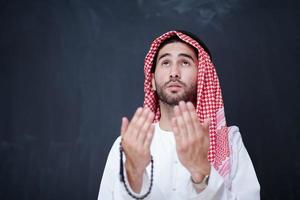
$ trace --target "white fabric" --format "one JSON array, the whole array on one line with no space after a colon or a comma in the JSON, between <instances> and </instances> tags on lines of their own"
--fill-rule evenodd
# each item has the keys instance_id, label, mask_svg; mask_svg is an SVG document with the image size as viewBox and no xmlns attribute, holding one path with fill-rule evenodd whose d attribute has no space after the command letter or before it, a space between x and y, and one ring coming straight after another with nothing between
<instances>
[{"instance_id":1,"label":"white fabric","mask_svg":"<svg viewBox=\"0 0 300 200\"><path fill-rule=\"evenodd\" d=\"M231 185L226 186L223 178L212 166L208 186L202 192L197 193L190 178L190 175L186 168L179 162L175 147L175 140L172 132L165 131L160 128L158 123L155 124L155 132L151 146L151 151L154 161L154 180L151 194L145 199L150 200L207 200L239 200L256 200L260 199L260 186L258 181L250 158L243 144L238 128L234 126L229 128L229 143L232 150L230 154L231 166L231 173L229 177ZM133 200L127 193L122 182L120 182L119 175L119 148L120 136L115 142L109 154L103 175L98 196L98 200ZM150 164L146 169L143 179L143 184L141 194L143 194L148 190L150 178Z\"/></svg>"}]
</instances>

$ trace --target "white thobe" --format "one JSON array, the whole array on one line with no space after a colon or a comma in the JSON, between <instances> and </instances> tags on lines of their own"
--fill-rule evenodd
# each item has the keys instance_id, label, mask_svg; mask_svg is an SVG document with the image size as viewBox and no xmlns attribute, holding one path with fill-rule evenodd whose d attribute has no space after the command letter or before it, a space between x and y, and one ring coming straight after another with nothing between
<instances>
[{"instance_id":1,"label":"white thobe","mask_svg":"<svg viewBox=\"0 0 300 200\"><path fill-rule=\"evenodd\" d=\"M228 137L229 143L231 149L230 156L231 171L229 177L229 181L225 181L224 179L212 165L208 185L202 192L198 193L195 188L191 180L191 176L187 170L180 162L177 157L175 139L172 132L162 130L159 126L159 123L156 123L154 136L151 145L151 155L153 156L154 164L153 186L150 194L145 200L222 200L256 200L260 199L260 186L255 173L252 163L242 140L238 127L234 126L230 128ZM119 175L120 156L119 149L120 137L118 137L112 147L107 160L102 179L98 196L98 200L133 200L126 191L123 184L120 180ZM147 192L150 182L151 165L149 164L146 169L143 178L142 188L140 194ZM126 171L124 169L125 179L130 190L126 175ZM140 195L135 193L133 194Z\"/></svg>"}]
</instances>

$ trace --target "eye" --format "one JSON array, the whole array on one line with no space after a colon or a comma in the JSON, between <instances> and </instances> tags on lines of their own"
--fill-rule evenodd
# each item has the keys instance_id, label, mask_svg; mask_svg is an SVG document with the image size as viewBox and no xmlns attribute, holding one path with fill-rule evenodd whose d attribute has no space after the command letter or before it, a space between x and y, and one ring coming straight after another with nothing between
<instances>
[{"instance_id":1,"label":"eye","mask_svg":"<svg viewBox=\"0 0 300 200\"><path fill-rule=\"evenodd\" d=\"M184 60L182 62L182 66L190 66L192 64L188 61Z\"/></svg>"},{"instance_id":2,"label":"eye","mask_svg":"<svg viewBox=\"0 0 300 200\"><path fill-rule=\"evenodd\" d=\"M163 66L169 66L170 64L171 63L167 60L164 61L160 64Z\"/></svg>"}]
</instances>

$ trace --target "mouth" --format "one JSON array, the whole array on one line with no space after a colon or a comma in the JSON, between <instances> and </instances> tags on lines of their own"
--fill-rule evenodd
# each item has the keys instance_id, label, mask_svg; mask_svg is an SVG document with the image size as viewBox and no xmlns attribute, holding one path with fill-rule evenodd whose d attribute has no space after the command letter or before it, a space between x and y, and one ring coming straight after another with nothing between
<instances>
[{"instance_id":1,"label":"mouth","mask_svg":"<svg viewBox=\"0 0 300 200\"><path fill-rule=\"evenodd\" d=\"M173 85L169 85L168 88L181 88L181 86L179 85L175 85L171 84Z\"/></svg>"},{"instance_id":2,"label":"mouth","mask_svg":"<svg viewBox=\"0 0 300 200\"><path fill-rule=\"evenodd\" d=\"M167 85L167 89L171 90L171 92L174 92L180 90L182 87L182 85L178 83L171 83Z\"/></svg>"}]
</instances>

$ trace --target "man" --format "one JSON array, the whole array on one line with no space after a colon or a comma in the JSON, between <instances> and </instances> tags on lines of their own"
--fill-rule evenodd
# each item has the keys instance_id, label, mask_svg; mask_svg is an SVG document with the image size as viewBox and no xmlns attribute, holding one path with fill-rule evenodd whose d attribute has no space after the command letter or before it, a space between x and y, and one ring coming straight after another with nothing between
<instances>
[{"instance_id":1,"label":"man","mask_svg":"<svg viewBox=\"0 0 300 200\"><path fill-rule=\"evenodd\" d=\"M190 199L249 199L254 200L260 198L260 187L250 158L243 144L239 131L237 127L227 127L225 121L222 97L218 79L207 48L198 38L191 34L183 31L170 31L157 38L153 43L145 59L145 92L144 107L137 109L131 121L124 117L121 126L121 135L116 141L110 151L102 179L98 199L102 200L125 199L185 200Z\"/></svg>"}]
</instances>

